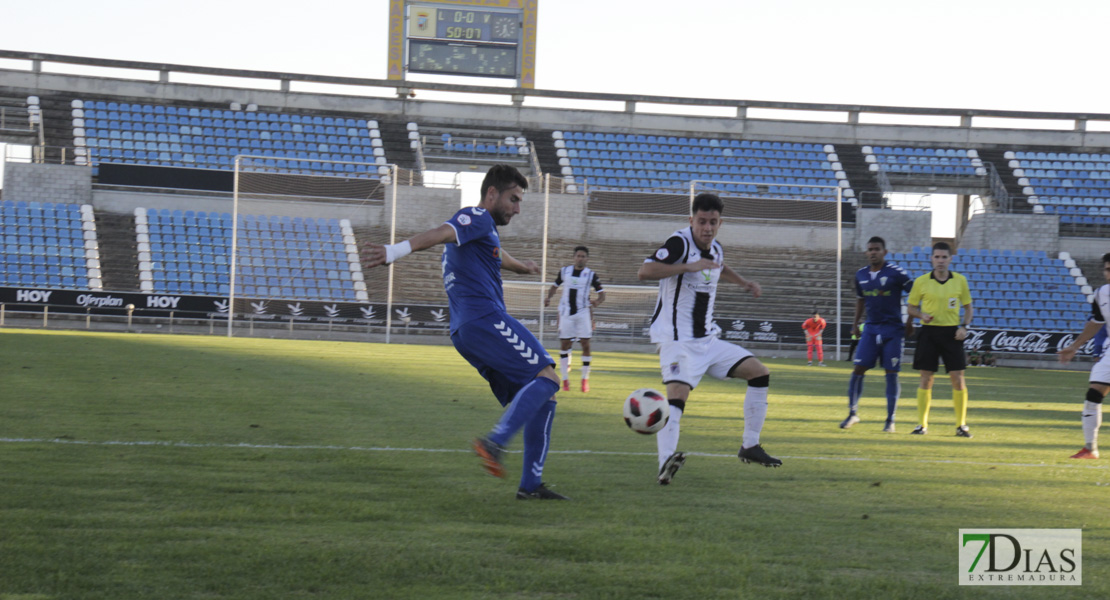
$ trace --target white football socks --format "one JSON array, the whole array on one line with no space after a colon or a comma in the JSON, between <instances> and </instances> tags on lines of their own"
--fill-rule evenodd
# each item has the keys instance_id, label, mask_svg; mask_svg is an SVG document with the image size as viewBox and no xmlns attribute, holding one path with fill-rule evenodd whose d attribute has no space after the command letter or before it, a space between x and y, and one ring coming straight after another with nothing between
<instances>
[{"instance_id":1,"label":"white football socks","mask_svg":"<svg viewBox=\"0 0 1110 600\"><path fill-rule=\"evenodd\" d=\"M760 434L766 418L768 407L768 387L753 387L749 385L746 392L744 403L744 419L743 448L749 448L759 444Z\"/></svg>"},{"instance_id":2,"label":"white football socks","mask_svg":"<svg viewBox=\"0 0 1110 600\"><path fill-rule=\"evenodd\" d=\"M657 444L659 456L659 468L661 469L664 463L677 449L680 431L680 420L684 411L675 406L670 405L670 417L666 426L656 434Z\"/></svg>"},{"instance_id":3,"label":"white football socks","mask_svg":"<svg viewBox=\"0 0 1110 600\"><path fill-rule=\"evenodd\" d=\"M1097 450L1097 441L1099 429L1102 421L1102 404L1089 401L1085 401L1084 408L1082 415L1082 424L1087 448L1091 450Z\"/></svg>"}]
</instances>

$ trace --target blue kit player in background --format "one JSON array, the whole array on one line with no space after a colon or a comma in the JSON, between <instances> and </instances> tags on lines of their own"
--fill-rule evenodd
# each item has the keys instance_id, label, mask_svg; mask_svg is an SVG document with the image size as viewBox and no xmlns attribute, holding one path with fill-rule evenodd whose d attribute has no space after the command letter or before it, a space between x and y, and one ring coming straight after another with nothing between
<instances>
[{"instance_id":1,"label":"blue kit player in background","mask_svg":"<svg viewBox=\"0 0 1110 600\"><path fill-rule=\"evenodd\" d=\"M554 370L554 362L531 332L508 314L504 303L500 269L523 274L538 274L540 270L534 260L518 261L501 249L497 227L506 225L517 214L528 182L513 166L495 165L487 173L481 185L482 198L477 206L461 209L445 223L398 244L386 246L368 244L363 253L363 263L367 268L394 262L410 253L443 244L442 267L443 281L449 301L451 341L456 349L488 382L495 397L506 408L499 421L487 436L474 439L473 446L488 474L504 477L502 458L505 447L516 433L523 428L524 464L517 499L568 499L547 488L541 478L550 442L550 435L560 381Z\"/></svg>"},{"instance_id":2,"label":"blue kit player in background","mask_svg":"<svg viewBox=\"0 0 1110 600\"><path fill-rule=\"evenodd\" d=\"M903 292L908 293L912 288L914 280L903 268L886 260L886 247L884 238L876 236L868 240L866 252L868 265L858 270L855 276L857 298L852 334L860 336L848 393L850 415L839 425L844 430L860 422L857 412L862 393L865 373L880 361L886 373L887 416L883 431L889 433L895 432L895 413L900 394L899 374L904 346L905 326L902 316L902 304ZM866 310L866 333L860 332L860 322Z\"/></svg>"}]
</instances>

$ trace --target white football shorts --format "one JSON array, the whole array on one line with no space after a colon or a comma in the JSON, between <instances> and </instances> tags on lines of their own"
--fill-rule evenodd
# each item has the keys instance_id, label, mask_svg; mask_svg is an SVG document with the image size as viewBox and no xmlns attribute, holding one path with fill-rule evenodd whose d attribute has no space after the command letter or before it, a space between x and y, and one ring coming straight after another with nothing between
<instances>
[{"instance_id":1,"label":"white football shorts","mask_svg":"<svg viewBox=\"0 0 1110 600\"><path fill-rule=\"evenodd\" d=\"M559 330L558 337L561 339L590 339L592 336L592 324L590 311L583 310L573 315L560 315L558 328Z\"/></svg>"},{"instance_id":2,"label":"white football shorts","mask_svg":"<svg viewBox=\"0 0 1110 600\"><path fill-rule=\"evenodd\" d=\"M716 337L709 337L696 340L664 342L658 345L663 383L678 382L685 383L694 389L705 374L721 380L728 379L728 373L740 361L753 355L750 351L738 345L720 340Z\"/></svg>"},{"instance_id":3,"label":"white football shorts","mask_svg":"<svg viewBox=\"0 0 1110 600\"><path fill-rule=\"evenodd\" d=\"M1092 367L1089 380L1090 383L1110 384L1110 351L1104 351L1100 360Z\"/></svg>"}]
</instances>

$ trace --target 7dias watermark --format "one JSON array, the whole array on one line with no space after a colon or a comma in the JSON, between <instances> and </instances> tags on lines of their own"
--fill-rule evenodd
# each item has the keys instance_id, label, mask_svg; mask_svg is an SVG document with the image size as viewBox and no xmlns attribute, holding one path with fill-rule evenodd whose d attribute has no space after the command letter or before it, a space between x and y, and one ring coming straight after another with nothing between
<instances>
[{"instance_id":1,"label":"7dias watermark","mask_svg":"<svg viewBox=\"0 0 1110 600\"><path fill-rule=\"evenodd\" d=\"M1051 585L1082 585L1082 529L959 529L959 585L1011 585L1016 586Z\"/></svg>"}]
</instances>

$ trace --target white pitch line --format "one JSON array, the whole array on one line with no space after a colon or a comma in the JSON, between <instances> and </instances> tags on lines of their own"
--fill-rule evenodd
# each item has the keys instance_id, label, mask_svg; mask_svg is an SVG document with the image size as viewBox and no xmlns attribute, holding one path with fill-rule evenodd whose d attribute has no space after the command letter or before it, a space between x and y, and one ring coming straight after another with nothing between
<instances>
[{"instance_id":1,"label":"white pitch line","mask_svg":"<svg viewBox=\"0 0 1110 600\"><path fill-rule=\"evenodd\" d=\"M248 443L228 444L200 443L177 441L126 441L118 440L96 441L62 439L16 438L0 438L0 443L13 444L30 444L39 443L69 445L199 448L301 450L321 450L369 452L473 453L471 449L450 449L319 445L253 444ZM783 459L794 460L912 464L944 464L997 467L1086 469L1105 470L1110 466L1076 462L1063 464L986 462L974 461L884 458L806 456L779 456ZM657 456L651 452L604 451L583 449L579 450L551 450L548 454L577 455L634 456ZM736 454L724 454L689 452L686 455L714 458L735 458ZM520 453L511 449L508 453Z\"/></svg>"}]
</instances>

